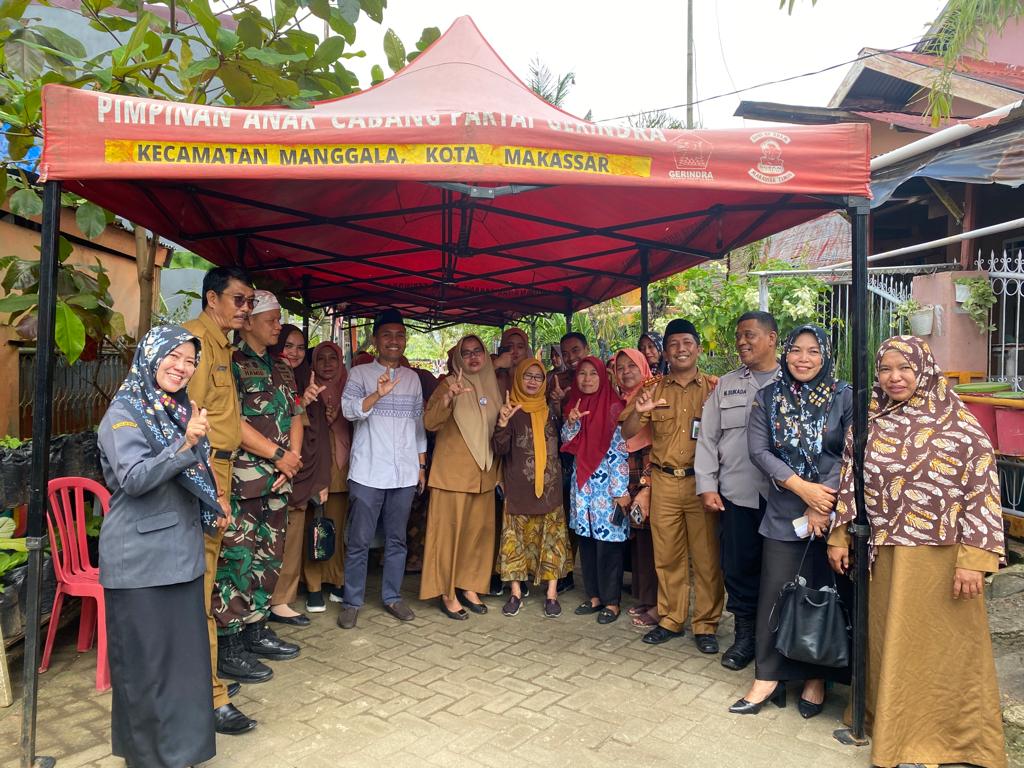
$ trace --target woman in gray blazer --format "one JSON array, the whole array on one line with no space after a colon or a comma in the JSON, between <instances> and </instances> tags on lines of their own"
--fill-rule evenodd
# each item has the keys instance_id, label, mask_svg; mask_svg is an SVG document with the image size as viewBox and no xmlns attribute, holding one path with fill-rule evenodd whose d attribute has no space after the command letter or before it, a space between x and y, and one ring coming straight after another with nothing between
<instances>
[{"instance_id":1,"label":"woman in gray blazer","mask_svg":"<svg viewBox=\"0 0 1024 768\"><path fill-rule=\"evenodd\" d=\"M198 363L200 342L180 326L161 326L148 332L137 347L131 368L99 426L98 437L104 478L112 494L110 508L101 530L99 568L104 593L112 690L112 751L129 765L150 768L178 768L207 761L216 754L209 649L202 588L204 568L204 527L218 526L223 518L208 461L207 422L205 410L195 413L184 390Z\"/></svg>"}]
</instances>

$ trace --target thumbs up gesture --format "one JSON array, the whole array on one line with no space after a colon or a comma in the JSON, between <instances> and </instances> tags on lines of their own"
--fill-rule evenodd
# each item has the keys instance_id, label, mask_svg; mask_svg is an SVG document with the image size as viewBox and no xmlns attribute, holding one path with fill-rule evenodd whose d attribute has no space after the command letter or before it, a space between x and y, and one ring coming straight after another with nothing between
<instances>
[{"instance_id":1,"label":"thumbs up gesture","mask_svg":"<svg viewBox=\"0 0 1024 768\"><path fill-rule=\"evenodd\" d=\"M185 443L188 448L194 447L200 440L206 436L209 426L207 415L207 411L205 408L199 409L194 401L190 401L191 409L191 415L185 431Z\"/></svg>"},{"instance_id":2,"label":"thumbs up gesture","mask_svg":"<svg viewBox=\"0 0 1024 768\"><path fill-rule=\"evenodd\" d=\"M505 402L501 408L497 422L497 426L503 428L507 426L511 417L522 408L522 404L512 404L510 400L510 393L506 391Z\"/></svg>"}]
</instances>

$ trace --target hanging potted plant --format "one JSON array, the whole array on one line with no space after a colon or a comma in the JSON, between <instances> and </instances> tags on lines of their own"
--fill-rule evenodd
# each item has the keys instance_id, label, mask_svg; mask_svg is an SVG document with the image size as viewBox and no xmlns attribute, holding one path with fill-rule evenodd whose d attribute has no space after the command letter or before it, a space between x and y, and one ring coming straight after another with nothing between
<instances>
[{"instance_id":1,"label":"hanging potted plant","mask_svg":"<svg viewBox=\"0 0 1024 768\"><path fill-rule=\"evenodd\" d=\"M966 291L966 296L961 302L961 307L977 325L981 333L995 331L995 326L989 322L990 309L995 305L997 298L988 277L972 277L955 279L958 302L962 291Z\"/></svg>"},{"instance_id":2,"label":"hanging potted plant","mask_svg":"<svg viewBox=\"0 0 1024 768\"><path fill-rule=\"evenodd\" d=\"M934 316L933 305L923 305L914 298L910 298L900 303L896 308L893 314L894 322L902 321L909 324L911 334L917 336L929 336L932 332Z\"/></svg>"}]
</instances>

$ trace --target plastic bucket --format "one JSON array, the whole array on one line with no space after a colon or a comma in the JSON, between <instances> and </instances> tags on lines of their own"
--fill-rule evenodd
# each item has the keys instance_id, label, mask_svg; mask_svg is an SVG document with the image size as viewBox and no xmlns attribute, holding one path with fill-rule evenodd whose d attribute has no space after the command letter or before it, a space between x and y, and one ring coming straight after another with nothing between
<instances>
[{"instance_id":1,"label":"plastic bucket","mask_svg":"<svg viewBox=\"0 0 1024 768\"><path fill-rule=\"evenodd\" d=\"M989 437L995 449L999 451L996 421L996 410L995 406L989 404L973 403L965 403L968 410L973 414Z\"/></svg>"},{"instance_id":2,"label":"plastic bucket","mask_svg":"<svg viewBox=\"0 0 1024 768\"><path fill-rule=\"evenodd\" d=\"M1024 456L1024 410L1007 408L995 408L996 429L998 450L1001 454L1013 456Z\"/></svg>"}]
</instances>

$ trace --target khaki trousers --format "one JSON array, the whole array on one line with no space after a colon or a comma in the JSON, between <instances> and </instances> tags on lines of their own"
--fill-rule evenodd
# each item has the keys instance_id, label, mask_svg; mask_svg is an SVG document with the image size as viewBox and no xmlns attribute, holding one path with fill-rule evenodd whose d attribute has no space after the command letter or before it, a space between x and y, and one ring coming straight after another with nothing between
<instances>
[{"instance_id":1,"label":"khaki trousers","mask_svg":"<svg viewBox=\"0 0 1024 768\"><path fill-rule=\"evenodd\" d=\"M654 561L658 582L658 611L661 626L674 632L682 631L689 612L690 593L689 562L694 566L695 600L692 630L694 634L715 634L724 606L724 587L720 561L717 513L707 514L695 492L695 477L677 478L654 469L652 473L652 497L650 519L654 551Z\"/></svg>"},{"instance_id":2,"label":"khaki trousers","mask_svg":"<svg viewBox=\"0 0 1024 768\"><path fill-rule=\"evenodd\" d=\"M212 681L212 702L215 709L230 702L225 684L217 676L217 625L212 613L211 603L223 535L221 531L205 535L205 569L203 581L204 597L204 604L207 620L211 659ZM211 468L216 478L218 487L230 495L232 461L211 458Z\"/></svg>"},{"instance_id":3,"label":"khaki trousers","mask_svg":"<svg viewBox=\"0 0 1024 768\"><path fill-rule=\"evenodd\" d=\"M335 523L336 535L335 551L331 558L325 561L312 561L303 556L303 575L309 592L321 591L323 583L336 587L343 587L345 582L344 571L346 540L346 527L349 503L348 492L330 492L324 508L324 515ZM312 512L307 517L312 519Z\"/></svg>"},{"instance_id":4,"label":"khaki trousers","mask_svg":"<svg viewBox=\"0 0 1024 768\"><path fill-rule=\"evenodd\" d=\"M289 507L285 532L284 552L281 569L276 586L270 601L270 606L288 604L295 600L297 595L299 579L304 559L306 519L307 513L306 508Z\"/></svg>"}]
</instances>

